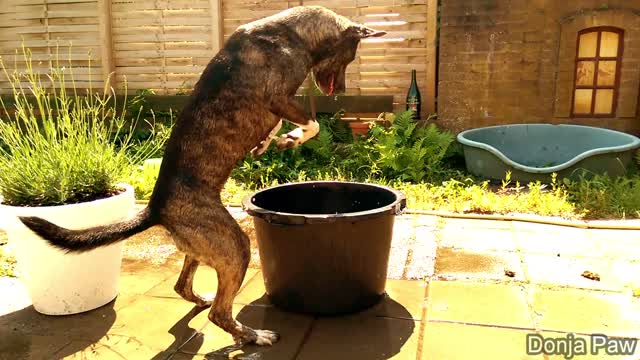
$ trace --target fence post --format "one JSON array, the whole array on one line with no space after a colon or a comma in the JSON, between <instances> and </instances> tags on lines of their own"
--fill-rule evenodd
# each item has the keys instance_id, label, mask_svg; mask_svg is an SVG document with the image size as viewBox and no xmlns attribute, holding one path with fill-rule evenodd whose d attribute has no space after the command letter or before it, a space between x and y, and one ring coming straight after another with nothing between
<instances>
[{"instance_id":1,"label":"fence post","mask_svg":"<svg viewBox=\"0 0 640 360\"><path fill-rule=\"evenodd\" d=\"M223 13L222 15L222 0L210 0L211 26L211 42L212 48L214 55L221 49L224 42Z\"/></svg>"},{"instance_id":2,"label":"fence post","mask_svg":"<svg viewBox=\"0 0 640 360\"><path fill-rule=\"evenodd\" d=\"M423 112L427 115L436 112L436 68L437 60L436 56L437 38L438 5L438 0L427 0L427 17L426 42L427 51L426 86L426 92L423 104Z\"/></svg>"},{"instance_id":3,"label":"fence post","mask_svg":"<svg viewBox=\"0 0 640 360\"><path fill-rule=\"evenodd\" d=\"M115 88L116 81L115 76L115 66L113 53L112 22L111 0L98 0L98 14L99 22L100 50L102 70L102 77L105 83L110 80L111 87ZM109 80L110 75L113 77Z\"/></svg>"}]
</instances>

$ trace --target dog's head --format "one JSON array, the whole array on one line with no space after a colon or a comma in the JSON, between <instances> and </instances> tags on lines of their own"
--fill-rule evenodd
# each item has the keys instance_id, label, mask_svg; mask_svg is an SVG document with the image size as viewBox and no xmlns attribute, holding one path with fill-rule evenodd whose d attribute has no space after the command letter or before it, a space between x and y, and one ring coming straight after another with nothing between
<instances>
[{"instance_id":1,"label":"dog's head","mask_svg":"<svg viewBox=\"0 0 640 360\"><path fill-rule=\"evenodd\" d=\"M312 69L316 83L325 95L332 95L338 93L343 93L346 89L345 81L346 77L346 68L355 58L359 42L364 38L384 36L387 32L372 29L364 25L353 23L340 33L340 37L336 43L328 44L318 52L318 60Z\"/></svg>"}]
</instances>

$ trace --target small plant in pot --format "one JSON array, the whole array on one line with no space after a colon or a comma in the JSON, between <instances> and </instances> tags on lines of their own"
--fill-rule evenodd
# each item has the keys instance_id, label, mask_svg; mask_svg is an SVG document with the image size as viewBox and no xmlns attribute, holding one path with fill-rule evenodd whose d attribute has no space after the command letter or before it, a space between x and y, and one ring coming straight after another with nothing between
<instances>
[{"instance_id":1,"label":"small plant in pot","mask_svg":"<svg viewBox=\"0 0 640 360\"><path fill-rule=\"evenodd\" d=\"M78 254L67 254L51 246L24 226L18 217L38 217L68 229L80 229L112 223L127 218L132 211L135 201L132 186L121 182L129 175L134 164L139 163L164 144L166 137L161 131L141 144L132 140L133 130L138 118L130 119L125 102L118 104L111 88L107 85L100 91L77 89L70 61L62 66L58 60L45 76L34 69L29 50L23 49L24 71L8 70L0 58L0 66L13 91L12 96L1 99L3 112L0 116L0 226L7 232L10 245L14 248L18 269L31 297L34 308L43 314L60 315L84 312L106 304L115 298L118 292L122 243Z\"/></svg>"}]
</instances>

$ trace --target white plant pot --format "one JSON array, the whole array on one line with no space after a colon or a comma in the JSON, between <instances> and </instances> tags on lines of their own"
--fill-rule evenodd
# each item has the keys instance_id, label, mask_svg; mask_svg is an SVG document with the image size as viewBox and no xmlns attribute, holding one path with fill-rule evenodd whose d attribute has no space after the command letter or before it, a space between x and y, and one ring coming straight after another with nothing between
<instances>
[{"instance_id":1,"label":"white plant pot","mask_svg":"<svg viewBox=\"0 0 640 360\"><path fill-rule=\"evenodd\" d=\"M18 269L30 295L35 310L46 315L66 315L88 311L106 304L114 299L118 293L123 241L118 243L79 254L66 253L51 246L21 223L16 216L37 216L63 227L71 229L80 229L113 223L125 219L133 212L135 201L134 192L131 186L123 184L126 190L116 196L79 204L42 207L17 207L0 205L0 218L4 222L0 225L4 228L15 251Z\"/></svg>"}]
</instances>

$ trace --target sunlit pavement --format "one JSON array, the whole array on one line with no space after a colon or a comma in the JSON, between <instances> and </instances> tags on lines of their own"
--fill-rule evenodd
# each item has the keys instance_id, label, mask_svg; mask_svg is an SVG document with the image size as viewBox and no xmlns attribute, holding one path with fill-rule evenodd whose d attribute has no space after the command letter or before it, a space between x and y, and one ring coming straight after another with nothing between
<instances>
[{"instance_id":1,"label":"sunlit pavement","mask_svg":"<svg viewBox=\"0 0 640 360\"><path fill-rule=\"evenodd\" d=\"M59 317L41 315L34 310L19 278L0 278L0 359L230 359L308 359L329 360L352 359L444 359L563 359L568 354L547 355L534 351L544 346L562 352L559 343L571 344L575 359L640 359L640 343L636 347L634 356L609 356L605 348L622 350L623 343L616 343L614 337L640 339L640 298L632 296L633 288L640 288L640 231L583 229L521 222L451 219L432 216L405 215L397 218L389 266L386 299L372 308L350 316L322 318L284 312L270 304L266 296L256 248L253 252L252 266L236 299L234 314L240 322L253 327L276 330L283 338L272 347L234 347L232 337L208 322L207 311L199 311L175 294L173 287L181 266L182 258L162 230L154 229L126 241L119 296L112 302L100 308L83 314ZM195 287L200 293L215 292L216 278L213 269L201 267L196 275ZM250 227L250 219L236 208L233 213L245 227ZM581 276L586 271L599 275L599 281ZM586 356L580 355L581 344L586 344ZM591 334L603 334L610 338L591 338Z\"/></svg>"}]
</instances>

